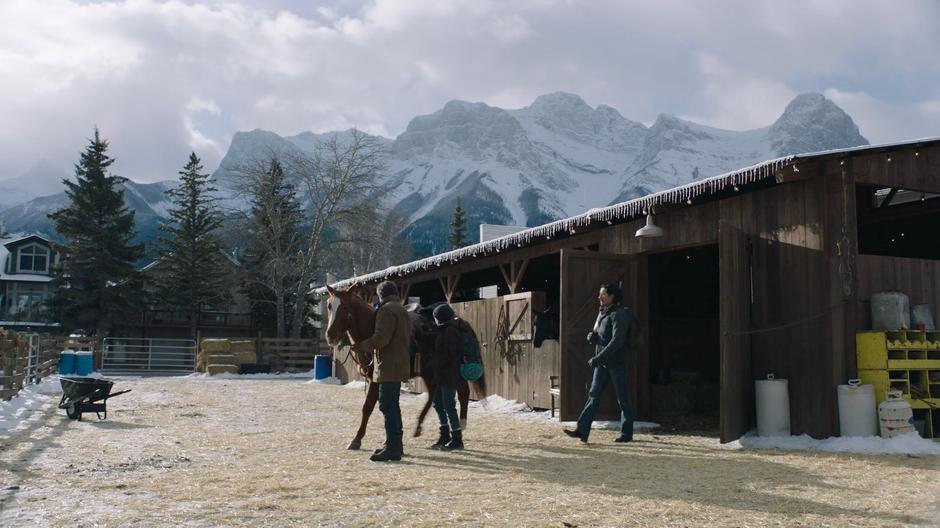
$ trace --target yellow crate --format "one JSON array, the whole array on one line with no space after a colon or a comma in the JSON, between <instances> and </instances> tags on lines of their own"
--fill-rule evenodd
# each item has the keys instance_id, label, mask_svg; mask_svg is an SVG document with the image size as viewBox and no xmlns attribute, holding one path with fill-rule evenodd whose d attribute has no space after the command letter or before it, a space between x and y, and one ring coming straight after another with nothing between
<instances>
[{"instance_id":1,"label":"yellow crate","mask_svg":"<svg viewBox=\"0 0 940 528\"><path fill-rule=\"evenodd\" d=\"M861 332L856 334L857 369L940 369L940 332L906 331L883 331Z\"/></svg>"}]
</instances>

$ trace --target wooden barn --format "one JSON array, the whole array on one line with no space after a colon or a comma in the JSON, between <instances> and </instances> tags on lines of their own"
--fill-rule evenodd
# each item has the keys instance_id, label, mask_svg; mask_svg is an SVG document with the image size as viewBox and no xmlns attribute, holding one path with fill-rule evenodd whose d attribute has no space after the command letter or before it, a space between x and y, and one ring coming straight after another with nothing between
<instances>
[{"instance_id":1,"label":"wooden barn","mask_svg":"<svg viewBox=\"0 0 940 528\"><path fill-rule=\"evenodd\" d=\"M737 439L754 426L754 381L772 373L789 381L791 432L820 438L838 435L837 385L857 376L855 333L870 328L869 299L873 292L900 290L915 304L940 305L940 137L888 145L870 146L785 157L540 226L479 244L339 282L335 287L354 287L369 297L380 280L397 281L405 297L419 297L423 305L446 298L477 330L484 345L489 392L545 409L552 406L550 388L557 385L559 417L573 421L583 405L591 374L586 362L593 348L584 341L596 315L598 286L605 282L620 282L626 302L641 318L643 342L634 359L630 376L638 418L663 422L673 415L709 421L724 442ZM653 238L635 236L648 215L665 233ZM557 333L548 325L535 340L532 320L549 321L557 313ZM497 297L480 299L481 288L496 285ZM617 413L611 394L605 411L611 419ZM336 352L340 369L343 351Z\"/></svg>"}]
</instances>

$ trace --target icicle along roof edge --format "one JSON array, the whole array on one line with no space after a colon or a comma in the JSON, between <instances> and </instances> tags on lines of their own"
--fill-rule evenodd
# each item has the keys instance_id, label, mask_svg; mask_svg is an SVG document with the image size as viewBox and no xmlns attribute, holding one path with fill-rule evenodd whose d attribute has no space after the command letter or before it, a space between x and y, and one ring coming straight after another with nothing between
<instances>
[{"instance_id":1,"label":"icicle along roof edge","mask_svg":"<svg viewBox=\"0 0 940 528\"><path fill-rule=\"evenodd\" d=\"M883 148L937 142L940 136L889 144L871 145L785 156L761 162L757 164L732 171L601 208L593 208L579 215L558 220L501 237L366 274L339 281L330 286L337 288L344 288L351 285L375 282L435 268L447 264L453 264L466 258L487 255L530 245L539 238L551 238L559 234L569 234L572 229L588 226L596 222L637 217L655 205L685 203L690 199L707 194L712 194L725 189L774 178L781 168L804 160L835 154L846 154ZM313 290L319 294L325 293L325 286Z\"/></svg>"}]
</instances>

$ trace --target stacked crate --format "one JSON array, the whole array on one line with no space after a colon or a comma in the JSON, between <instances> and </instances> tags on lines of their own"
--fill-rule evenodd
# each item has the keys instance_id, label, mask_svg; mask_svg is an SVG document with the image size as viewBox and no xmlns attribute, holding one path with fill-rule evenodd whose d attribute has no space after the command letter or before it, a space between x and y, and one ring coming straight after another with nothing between
<instances>
[{"instance_id":1,"label":"stacked crate","mask_svg":"<svg viewBox=\"0 0 940 528\"><path fill-rule=\"evenodd\" d=\"M856 335L857 365L862 383L873 384L878 404L886 399L886 390L900 390L913 410L915 422L923 422L923 436L930 438L940 438L940 331L928 331L900 330L861 332Z\"/></svg>"}]
</instances>

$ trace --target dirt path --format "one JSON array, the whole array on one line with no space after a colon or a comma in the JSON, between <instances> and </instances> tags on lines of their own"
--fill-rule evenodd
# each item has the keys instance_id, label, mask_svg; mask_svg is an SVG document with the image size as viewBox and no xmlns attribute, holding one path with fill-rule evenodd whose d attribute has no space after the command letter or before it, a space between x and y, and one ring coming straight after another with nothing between
<instances>
[{"instance_id":1,"label":"dirt path","mask_svg":"<svg viewBox=\"0 0 940 528\"><path fill-rule=\"evenodd\" d=\"M870 456L730 449L710 438L640 434L632 445L613 444L614 432L596 431L587 447L560 434L558 423L525 419L472 408L464 453L441 453L424 448L433 438L406 438L406 458L400 463L370 464L367 450L355 452L343 450L355 431L363 390L291 380L226 380L195 378L119 379L114 388L134 390L111 401L107 421L70 421L54 406L58 398L50 395L48 407L0 439L0 526L201 526L439 526L461 524L484 526L864 526L937 525L940 490L940 456ZM406 429L410 429L422 398L402 395ZM370 449L382 442L381 416L377 411L364 445Z\"/></svg>"}]
</instances>

